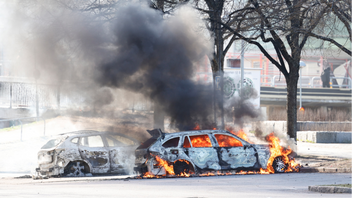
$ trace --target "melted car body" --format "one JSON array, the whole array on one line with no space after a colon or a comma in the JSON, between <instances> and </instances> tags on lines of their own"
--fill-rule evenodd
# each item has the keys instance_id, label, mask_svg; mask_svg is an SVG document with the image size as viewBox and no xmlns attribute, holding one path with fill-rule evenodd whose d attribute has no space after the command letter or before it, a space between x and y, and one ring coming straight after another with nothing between
<instances>
[{"instance_id":1,"label":"melted car body","mask_svg":"<svg viewBox=\"0 0 352 198\"><path fill-rule=\"evenodd\" d=\"M77 131L68 133L62 134L55 138L48 141L41 149L38 153L38 168L36 168L36 177L41 176L56 176L60 175L75 176L84 176L94 174L111 173L122 174L131 173L135 159L134 155L134 151L138 145L137 141L129 137L119 134L107 132L89 131Z\"/></svg>"},{"instance_id":2,"label":"melted car body","mask_svg":"<svg viewBox=\"0 0 352 198\"><path fill-rule=\"evenodd\" d=\"M225 130L210 130L188 131L173 133L164 133L159 129L148 131L153 137L139 146L136 150L136 154L135 171L141 174L147 173L154 175L165 175L165 171L162 166L158 166L156 160L156 156L158 156L172 165L176 175L185 170L189 172L199 173L207 171L249 170L258 170L261 168L266 169L268 161L270 157L270 151L268 145L258 145L252 144Z\"/></svg>"}]
</instances>

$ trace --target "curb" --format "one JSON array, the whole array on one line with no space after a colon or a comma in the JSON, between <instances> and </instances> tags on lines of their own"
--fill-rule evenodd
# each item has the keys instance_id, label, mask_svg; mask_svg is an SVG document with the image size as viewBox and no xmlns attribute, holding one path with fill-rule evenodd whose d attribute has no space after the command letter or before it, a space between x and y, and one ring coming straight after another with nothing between
<instances>
[{"instance_id":1,"label":"curb","mask_svg":"<svg viewBox=\"0 0 352 198\"><path fill-rule=\"evenodd\" d=\"M318 168L305 167L301 167L299 172L304 173L312 173L316 172L323 173L352 173L352 168L326 168L322 167Z\"/></svg>"},{"instance_id":2,"label":"curb","mask_svg":"<svg viewBox=\"0 0 352 198\"><path fill-rule=\"evenodd\" d=\"M343 187L331 186L308 186L308 190L310 191L324 193L345 193L352 194L352 189L350 188Z\"/></svg>"},{"instance_id":3,"label":"curb","mask_svg":"<svg viewBox=\"0 0 352 198\"><path fill-rule=\"evenodd\" d=\"M32 183L49 183L64 182L68 182L91 181L105 181L118 180L129 181L129 179L132 179L136 176L134 175L119 175L115 176L104 176L86 177L63 177L55 178L55 177L39 179L33 179L30 177L15 177L10 179L24 179L22 178L29 179L26 181L30 181ZM9 179L11 178L6 178Z\"/></svg>"},{"instance_id":4,"label":"curb","mask_svg":"<svg viewBox=\"0 0 352 198\"><path fill-rule=\"evenodd\" d=\"M134 179L136 175L127 175L105 176L83 177L61 177L57 178L53 177L49 179L50 178L45 178L32 180L32 177L29 175L22 175L24 176L10 177L0 177L0 180L15 179L29 179L35 183L44 183L63 182L67 182L88 181L99 181L118 180L122 180L127 181L130 179ZM309 167L301 167L299 171L300 172L291 172L294 173L352 173L352 168L327 168L321 167L317 168Z\"/></svg>"}]
</instances>

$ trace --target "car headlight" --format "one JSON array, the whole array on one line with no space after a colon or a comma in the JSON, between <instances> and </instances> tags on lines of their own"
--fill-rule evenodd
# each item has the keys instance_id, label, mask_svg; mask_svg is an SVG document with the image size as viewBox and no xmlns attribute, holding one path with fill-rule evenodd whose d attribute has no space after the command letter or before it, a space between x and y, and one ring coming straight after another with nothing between
<instances>
[{"instance_id":1,"label":"car headlight","mask_svg":"<svg viewBox=\"0 0 352 198\"><path fill-rule=\"evenodd\" d=\"M63 167L65 162L63 159L59 159L57 163L58 166Z\"/></svg>"},{"instance_id":2,"label":"car headlight","mask_svg":"<svg viewBox=\"0 0 352 198\"><path fill-rule=\"evenodd\" d=\"M38 154L38 164L44 164L51 163L53 160L53 156L51 155L46 154L48 153L42 153Z\"/></svg>"}]
</instances>

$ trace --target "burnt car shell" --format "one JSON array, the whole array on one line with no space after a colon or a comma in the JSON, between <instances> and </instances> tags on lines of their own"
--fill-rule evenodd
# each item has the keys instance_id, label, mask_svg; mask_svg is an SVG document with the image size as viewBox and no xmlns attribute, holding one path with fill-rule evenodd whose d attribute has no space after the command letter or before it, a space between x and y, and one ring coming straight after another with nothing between
<instances>
[{"instance_id":1,"label":"burnt car shell","mask_svg":"<svg viewBox=\"0 0 352 198\"><path fill-rule=\"evenodd\" d=\"M134 162L134 151L138 144L136 140L123 135L109 132L89 131L85 130L83 131L79 131L61 134L55 138L48 141L41 149L38 153L38 168L36 168L36 174L33 178L41 176L48 176L46 177L63 175L72 176L86 176L92 174L114 173L121 174L131 173Z\"/></svg>"},{"instance_id":2,"label":"burnt car shell","mask_svg":"<svg viewBox=\"0 0 352 198\"><path fill-rule=\"evenodd\" d=\"M258 170L261 168L266 169L267 163L270 156L270 151L268 145L260 145L252 144L225 130L210 130L188 131L173 133L164 133L159 129L155 129L148 132L153 136L138 147L135 152L136 157L135 166L135 171L141 174L148 172L154 175L166 175L164 168L158 166L155 157L158 156L174 167L174 171L176 175L185 170L189 172L200 173L208 171L249 170ZM206 144L197 143L197 138L202 140ZM232 144L227 142L232 140Z\"/></svg>"}]
</instances>

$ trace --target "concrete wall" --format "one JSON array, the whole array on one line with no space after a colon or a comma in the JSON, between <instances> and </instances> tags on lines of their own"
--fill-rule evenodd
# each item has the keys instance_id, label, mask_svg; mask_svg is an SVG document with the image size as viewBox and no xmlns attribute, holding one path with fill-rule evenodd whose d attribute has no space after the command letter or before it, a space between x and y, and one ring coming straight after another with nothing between
<instances>
[{"instance_id":1,"label":"concrete wall","mask_svg":"<svg viewBox=\"0 0 352 198\"><path fill-rule=\"evenodd\" d=\"M351 139L352 133L351 131L340 132L338 129L346 128L350 130L351 122L297 122L297 140L300 141L310 142L317 143L352 143ZM282 134L283 136L287 135L287 130L286 121L263 121L256 124L263 131L263 135L266 135L272 132L275 132L275 134ZM322 129L329 130L331 131L323 131L325 130L317 131L309 131L317 126ZM304 130L306 131L299 131Z\"/></svg>"},{"instance_id":2,"label":"concrete wall","mask_svg":"<svg viewBox=\"0 0 352 198\"><path fill-rule=\"evenodd\" d=\"M260 126L261 129L265 134L266 135L272 132L287 133L287 125L286 121L263 121L258 123L257 122L257 126Z\"/></svg>"},{"instance_id":3,"label":"concrete wall","mask_svg":"<svg viewBox=\"0 0 352 198\"><path fill-rule=\"evenodd\" d=\"M302 141L316 143L352 143L351 139L352 135L352 132L332 132L312 131L298 131L297 134L297 139L298 141Z\"/></svg>"},{"instance_id":4,"label":"concrete wall","mask_svg":"<svg viewBox=\"0 0 352 198\"><path fill-rule=\"evenodd\" d=\"M332 131L348 131L352 130L352 123L350 122L327 122L321 121L323 122L309 121L299 121L301 122L297 122L297 131L327 131L325 130ZM287 131L286 121L262 121L260 123L263 128L263 130L272 132L275 131Z\"/></svg>"},{"instance_id":5,"label":"concrete wall","mask_svg":"<svg viewBox=\"0 0 352 198\"><path fill-rule=\"evenodd\" d=\"M297 122L297 131L325 131L323 130L332 131L339 131L343 130L344 131L348 131L352 130L352 123L350 122L336 122L318 121L320 122L314 121L303 121L305 122L300 121L302 122Z\"/></svg>"}]
</instances>

